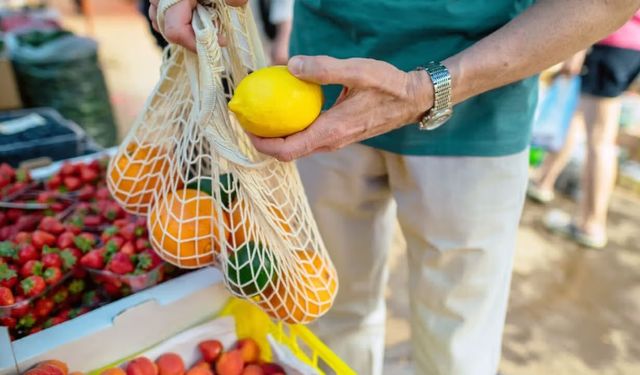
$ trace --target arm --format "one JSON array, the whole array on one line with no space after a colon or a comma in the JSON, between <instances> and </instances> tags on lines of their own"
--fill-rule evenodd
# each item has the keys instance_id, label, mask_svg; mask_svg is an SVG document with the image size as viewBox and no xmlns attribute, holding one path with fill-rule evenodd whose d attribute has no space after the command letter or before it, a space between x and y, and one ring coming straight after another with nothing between
<instances>
[{"instance_id":1,"label":"arm","mask_svg":"<svg viewBox=\"0 0 640 375\"><path fill-rule=\"evenodd\" d=\"M285 138L270 139L251 137L255 147L260 151L285 161L292 160L315 152L330 151L418 121L433 104L433 87L427 73L421 71L405 73L386 63L369 59L353 59L339 60L324 56L311 57L299 56L289 60L289 70L299 78L323 84L340 84L346 87L333 107L319 116L308 129ZM640 0L540 0L517 18L467 49L443 61L451 72L453 83L453 103L459 103L471 97L530 76L584 49L623 25L640 6Z\"/></svg>"},{"instance_id":2,"label":"arm","mask_svg":"<svg viewBox=\"0 0 640 375\"><path fill-rule=\"evenodd\" d=\"M289 43L292 26L293 6L293 0L272 0L270 11L270 22L276 25L277 30L275 39L271 47L271 53L272 63L278 65L287 64L289 56Z\"/></svg>"},{"instance_id":3,"label":"arm","mask_svg":"<svg viewBox=\"0 0 640 375\"><path fill-rule=\"evenodd\" d=\"M519 17L469 48L443 62L451 71L453 82L453 99L456 104L468 98L529 76L569 57L573 54L585 48L621 27L640 6L640 0L613 0L609 1L595 0L539 0Z\"/></svg>"}]
</instances>

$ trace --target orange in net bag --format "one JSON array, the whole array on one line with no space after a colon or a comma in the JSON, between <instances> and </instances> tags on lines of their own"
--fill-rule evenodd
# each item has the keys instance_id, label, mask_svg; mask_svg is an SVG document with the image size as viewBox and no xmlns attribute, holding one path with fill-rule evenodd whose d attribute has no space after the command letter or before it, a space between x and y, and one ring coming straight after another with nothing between
<instances>
[{"instance_id":1,"label":"orange in net bag","mask_svg":"<svg viewBox=\"0 0 640 375\"><path fill-rule=\"evenodd\" d=\"M283 163L257 152L227 105L240 81L249 73L267 65L249 6L237 8L227 6L223 0L210 0L204 5L200 1L194 13L192 23L196 37L197 55L178 45L170 45L165 51L159 82L148 99L143 110L108 167L108 185L115 199L127 212L146 215L152 246L164 260L183 268L194 268L212 265L220 269L230 292L257 305L273 318L291 323L308 323L322 315L331 307L338 289L337 275L319 234L294 163ZM162 29L163 14L176 0L162 0L158 10L159 25ZM225 35L225 47L218 46L218 35Z\"/></svg>"}]
</instances>

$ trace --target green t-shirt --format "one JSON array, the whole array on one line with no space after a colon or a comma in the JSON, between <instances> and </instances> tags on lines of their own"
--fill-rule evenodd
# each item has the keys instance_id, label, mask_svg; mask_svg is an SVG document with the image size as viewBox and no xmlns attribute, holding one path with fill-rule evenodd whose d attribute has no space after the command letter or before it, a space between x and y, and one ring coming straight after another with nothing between
<instances>
[{"instance_id":1,"label":"green t-shirt","mask_svg":"<svg viewBox=\"0 0 640 375\"><path fill-rule=\"evenodd\" d=\"M291 54L316 55L324 54L338 58L365 57L386 61L405 71L409 71L432 60L440 61L468 47L510 21L532 4L533 0L298 0L294 12L294 26L291 38ZM524 150L528 145L532 121L537 98L537 78L533 77L477 96L455 106L453 117L443 126L433 131L421 131L413 124L367 140L362 143L381 149L406 155L499 156L513 154ZM342 88L328 85L324 89L326 109L332 105Z\"/></svg>"}]
</instances>

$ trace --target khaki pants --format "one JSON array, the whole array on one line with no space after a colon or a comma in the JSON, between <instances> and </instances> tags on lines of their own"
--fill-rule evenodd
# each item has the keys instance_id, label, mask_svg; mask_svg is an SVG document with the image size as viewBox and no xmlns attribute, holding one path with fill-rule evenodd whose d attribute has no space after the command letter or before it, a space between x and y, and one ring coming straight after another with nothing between
<instances>
[{"instance_id":1,"label":"khaki pants","mask_svg":"<svg viewBox=\"0 0 640 375\"><path fill-rule=\"evenodd\" d=\"M408 246L409 284L413 357L418 375L495 375L499 361L518 223L523 205L527 179L527 152L505 157L418 157L397 155L357 144L332 153L317 154L299 161L299 170L322 236L337 269L340 280L339 292L334 307L311 328L360 375L381 375L384 355L385 309L384 291L388 276L387 259L397 216Z\"/></svg>"}]
</instances>

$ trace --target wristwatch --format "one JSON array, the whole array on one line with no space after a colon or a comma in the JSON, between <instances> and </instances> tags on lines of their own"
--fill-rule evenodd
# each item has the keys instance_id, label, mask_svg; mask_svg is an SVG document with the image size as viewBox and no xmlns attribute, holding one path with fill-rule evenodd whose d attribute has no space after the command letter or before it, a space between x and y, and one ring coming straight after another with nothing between
<instances>
[{"instance_id":1,"label":"wristwatch","mask_svg":"<svg viewBox=\"0 0 640 375\"><path fill-rule=\"evenodd\" d=\"M439 127L448 121L451 117L453 113L451 101L452 93L451 76L447 68L442 63L431 61L426 66L415 68L418 70L425 70L429 75L434 87L434 100L433 107L428 110L419 122L419 130L433 130Z\"/></svg>"}]
</instances>

